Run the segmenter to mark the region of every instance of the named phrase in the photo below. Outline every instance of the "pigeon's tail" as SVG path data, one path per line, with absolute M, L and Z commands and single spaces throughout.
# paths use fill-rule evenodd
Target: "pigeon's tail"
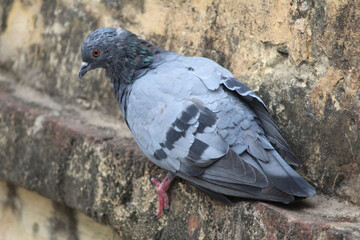
M 195 184 L 192 185 L 194 185 L 200 190 L 209 196 L 213 199 L 223 203 L 231 207 L 232 203 L 232 201 L 227 197 L 237 197 L 267 201 L 277 202 L 281 202 L 285 204 L 288 204 L 292 202 L 297 199 L 292 196 L 282 192 L 277 189 L 272 185 L 270 184 L 268 188 L 263 189 L 257 194 L 253 194 L 241 191 L 235 191 L 230 195 L 225 195 L 221 193 L 205 188 Z
M 214 199 L 229 205 L 230 200 L 225 196 L 230 196 L 270 201 L 281 202 L 287 204 L 293 201 L 298 197 L 307 197 L 314 194 L 315 190 L 288 165 L 274 149 L 266 153 L 270 155 L 267 162 L 263 162 L 245 152 L 240 156 L 235 153 L 230 148 L 229 153 L 207 168 L 204 173 L 199 176 L 189 176 L 180 171 L 176 174 L 182 178 L 187 180 L 196 186 L 201 190 Z M 250 167 L 244 168 L 248 163 Z
M 250 199 L 254 199 L 266 201 L 279 202 L 287 204 L 295 200 L 294 196 L 290 195 L 279 190 L 270 183 L 267 187 L 263 188 L 252 188 L 246 185 L 240 184 L 225 184 L 221 182 L 214 182 L 195 177 L 188 176 L 179 172 L 176 175 L 188 181 L 199 189 L 206 194 L 212 198 L 227 205 L 231 205 L 231 201 L 229 200 L 227 196 L 245 198 Z
M 260 160 L 258 162 L 268 178 L 273 185 L 277 188 L 283 192 L 296 197 L 308 197 L 312 195 L 316 192 L 314 188 L 303 178 L 291 167 L 289 166 L 276 150 L 272 150 L 268 152 L 269 161 L 266 163 Z
M 230 196 L 270 201 L 281 202 L 287 204 L 297 199 L 305 198 L 315 194 L 314 188 L 293 169 L 279 154 L 275 149 L 263 151 L 267 156 L 267 161 L 263 161 L 245 152 L 240 156 L 236 154 L 227 154 L 220 160 L 222 165 L 217 167 L 217 162 L 208 167 L 207 173 L 197 177 L 190 176 L 179 173 L 179 176 L 189 181 L 195 185 L 201 190 L 214 199 L 229 205 L 230 200 L 225 196 Z M 244 172 L 260 171 L 265 175 L 267 180 L 264 180 L 268 183 L 264 185 L 261 179 L 261 174 L 256 175 L 257 182 L 247 184 L 239 182 L 229 181 L 233 174 L 237 173 L 240 174 L 236 168 L 236 161 L 243 161 L 249 164 L 253 167 L 252 171 L 248 169 Z M 211 179 L 208 175 L 212 173 L 211 169 L 215 168 L 217 173 L 224 171 L 228 161 L 233 166 L 228 174 L 220 174 L 223 179 Z

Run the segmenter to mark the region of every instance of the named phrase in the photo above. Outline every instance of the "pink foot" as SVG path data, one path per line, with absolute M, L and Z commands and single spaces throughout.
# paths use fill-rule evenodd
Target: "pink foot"
M 154 177 L 151 178 L 151 180 L 157 187 L 158 197 L 159 203 L 157 211 L 155 215 L 154 214 L 154 218 L 160 217 L 163 211 L 164 211 L 165 214 L 167 214 L 169 210 L 169 200 L 168 196 L 166 192 L 169 188 L 171 183 L 173 180 L 175 176 L 174 175 L 169 173 L 163 180 L 164 181 L 160 182 Z

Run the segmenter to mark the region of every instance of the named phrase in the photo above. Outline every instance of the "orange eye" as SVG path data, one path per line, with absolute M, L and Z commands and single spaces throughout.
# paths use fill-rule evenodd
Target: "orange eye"
M 94 50 L 92 53 L 92 54 L 94 57 L 98 57 L 100 55 L 100 51 L 98 50 Z

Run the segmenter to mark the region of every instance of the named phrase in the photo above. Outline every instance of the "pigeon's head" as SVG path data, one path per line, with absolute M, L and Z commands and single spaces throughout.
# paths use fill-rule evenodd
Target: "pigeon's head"
M 90 70 L 97 68 L 104 68 L 107 70 L 111 70 L 114 65 L 114 58 L 122 55 L 121 52 L 124 47 L 124 39 L 131 33 L 121 28 L 117 28 L 103 27 L 105 28 L 100 28 L 91 33 L 84 41 L 81 47 L 82 58 L 82 62 L 81 67 L 79 73 L 79 80 Z
M 156 53 L 156 46 L 138 38 L 135 34 L 121 28 L 113 28 L 107 27 L 105 28 L 100 28 L 91 33 L 84 41 L 81 47 L 82 57 L 82 64 L 79 73 L 79 80 L 90 70 L 97 68 L 102 68 L 106 69 L 107 75 L 113 79 L 116 78 L 128 83 L 131 80 L 135 70 L 147 67 L 151 64 L 154 59 L 152 56 Z

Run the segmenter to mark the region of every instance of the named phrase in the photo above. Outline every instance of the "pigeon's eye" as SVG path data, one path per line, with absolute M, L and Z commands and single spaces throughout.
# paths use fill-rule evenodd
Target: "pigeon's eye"
M 93 50 L 92 54 L 94 57 L 98 57 L 100 55 L 100 51 L 98 50 Z

